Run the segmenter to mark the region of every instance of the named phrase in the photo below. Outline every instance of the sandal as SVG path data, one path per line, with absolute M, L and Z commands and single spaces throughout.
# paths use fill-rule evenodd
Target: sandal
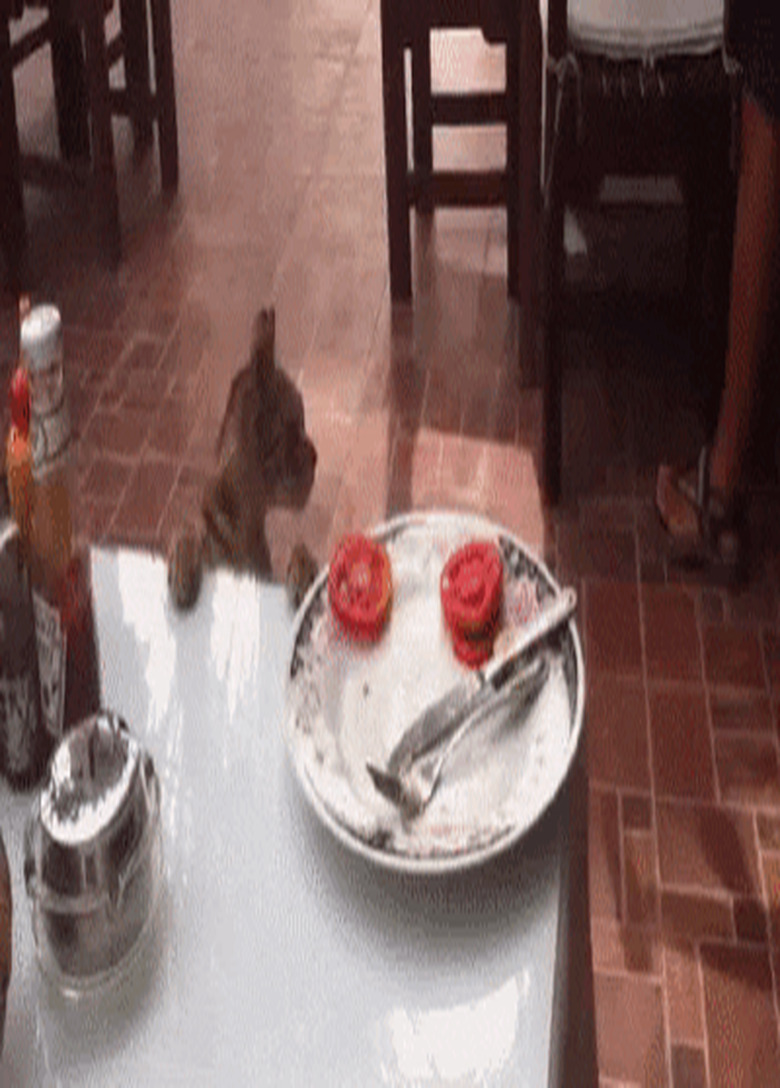
M 744 578 L 745 542 L 744 502 L 741 495 L 729 501 L 722 492 L 710 485 L 710 449 L 705 445 L 702 449 L 696 465 L 683 472 L 665 465 L 658 470 L 655 503 L 660 519 L 672 544 L 673 559 L 682 565 L 702 567 L 715 576 L 724 576 L 729 582 Z

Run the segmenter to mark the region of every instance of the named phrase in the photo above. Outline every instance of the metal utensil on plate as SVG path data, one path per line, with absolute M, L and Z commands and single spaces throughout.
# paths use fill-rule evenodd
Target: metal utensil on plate
M 543 687 L 549 674 L 550 655 L 546 653 L 537 657 L 528 665 L 513 676 L 511 680 L 490 699 L 483 702 L 463 719 L 445 743 L 410 761 L 408 765 L 398 773 L 378 768 L 367 762 L 367 768 L 377 790 L 401 809 L 408 818 L 419 815 L 430 801 L 436 789 L 446 762 L 468 733 L 488 718 L 492 719 L 509 707 L 513 716 L 519 716 L 535 699 Z
M 576 608 L 577 598 L 573 588 L 568 588 L 543 603 L 538 613 L 527 623 L 517 628 L 505 646 L 491 658 L 487 664 L 456 686 L 425 710 L 406 731 L 394 748 L 384 769 L 369 763 L 367 768 L 378 791 L 395 803 L 402 805 L 405 794 L 404 782 L 416 760 L 457 733 L 458 743 L 462 737 L 458 730 L 468 722 L 469 728 L 497 709 L 499 699 L 516 697 L 524 681 L 533 691 L 538 675 L 532 664 L 518 674 L 519 661 L 545 638 L 570 619 Z M 449 745 L 444 758 L 453 750 Z

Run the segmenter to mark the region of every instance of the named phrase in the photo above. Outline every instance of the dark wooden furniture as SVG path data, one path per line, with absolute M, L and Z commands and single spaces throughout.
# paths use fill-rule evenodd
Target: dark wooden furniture
M 530 6 L 526 0 L 381 0 L 382 57 L 387 213 L 391 298 L 398 301 L 412 297 L 410 209 L 425 213 L 439 206 L 505 206 L 507 210 L 508 251 L 508 286 L 510 295 L 522 297 L 531 273 L 529 267 L 521 267 L 521 237 L 528 212 L 522 205 L 521 172 L 521 141 L 528 123 L 521 104 L 526 100 L 521 79 L 522 9 Z M 506 47 L 506 73 L 504 90 L 495 92 L 459 89 L 435 94 L 431 90 L 430 40 L 432 30 L 480 29 L 488 41 Z M 432 135 L 435 126 L 496 125 L 506 126 L 506 167 L 501 170 L 444 171 L 433 168 Z M 406 87 L 404 58 L 406 50 L 411 51 L 412 155 L 410 160 L 407 136 Z M 530 125 L 538 125 L 538 94 L 530 95 Z M 531 87 L 540 82 L 531 78 Z
M 695 324 L 707 302 L 704 282 L 726 284 L 733 203 L 733 138 L 739 76 L 723 50 L 722 22 L 709 44 L 668 41 L 665 45 L 632 52 L 630 46 L 615 50 L 613 41 L 576 42 L 570 31 L 567 0 L 549 0 L 544 167 L 542 351 L 541 370 L 543 393 L 543 486 L 547 500 L 555 504 L 561 494 L 562 426 L 562 337 L 572 310 L 565 286 L 563 230 L 565 207 L 594 204 L 601 180 L 607 175 L 676 175 L 680 180 L 688 214 L 688 252 L 686 260 L 686 307 Z M 707 347 L 701 339 L 698 351 L 716 351 L 715 340 Z M 717 268 L 711 276 L 711 255 Z
M 114 3 L 103 0 L 35 0 L 33 6 L 42 8 L 42 19 L 10 40 L 9 21 L 22 15 L 21 0 L 0 0 L 0 144 L 3 150 L 0 170 L 0 235 L 12 284 L 19 281 L 25 246 L 25 227 L 22 186 L 26 182 L 44 186 L 89 185 L 94 195 L 94 212 L 102 250 L 109 264 L 117 265 L 122 251 L 112 121 L 114 115 L 131 118 L 137 149 L 149 147 L 157 127 L 162 186 L 165 191 L 174 191 L 178 184 L 178 149 L 170 0 L 139 0 L 119 0 L 119 34 L 108 40 L 106 17 Z M 54 87 L 61 157 L 56 159 L 20 154 L 13 77 L 14 69 L 45 45 L 51 44 Z M 123 60 L 124 82 L 120 88 L 109 84 L 109 72 Z M 151 39 L 154 80 L 149 61 Z

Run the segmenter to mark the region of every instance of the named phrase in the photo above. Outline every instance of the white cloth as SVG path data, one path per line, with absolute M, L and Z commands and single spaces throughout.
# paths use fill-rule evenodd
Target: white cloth
M 719 50 L 723 39 L 724 0 L 568 0 L 568 31 L 570 47 L 579 52 L 609 57 L 616 60 L 640 59 L 650 62 L 665 57 L 680 55 L 699 55 Z M 545 46 L 547 38 L 548 0 L 539 0 Z

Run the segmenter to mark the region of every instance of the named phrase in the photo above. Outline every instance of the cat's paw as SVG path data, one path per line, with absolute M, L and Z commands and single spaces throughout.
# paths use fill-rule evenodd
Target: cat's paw
M 168 552 L 168 584 L 171 597 L 176 607 L 181 610 L 188 610 L 194 606 L 199 595 L 203 571 L 203 539 L 194 526 L 188 525 L 174 533 Z
M 297 611 L 318 573 L 318 564 L 306 545 L 302 542 L 298 542 L 293 547 L 287 569 L 285 583 L 290 606 Z

